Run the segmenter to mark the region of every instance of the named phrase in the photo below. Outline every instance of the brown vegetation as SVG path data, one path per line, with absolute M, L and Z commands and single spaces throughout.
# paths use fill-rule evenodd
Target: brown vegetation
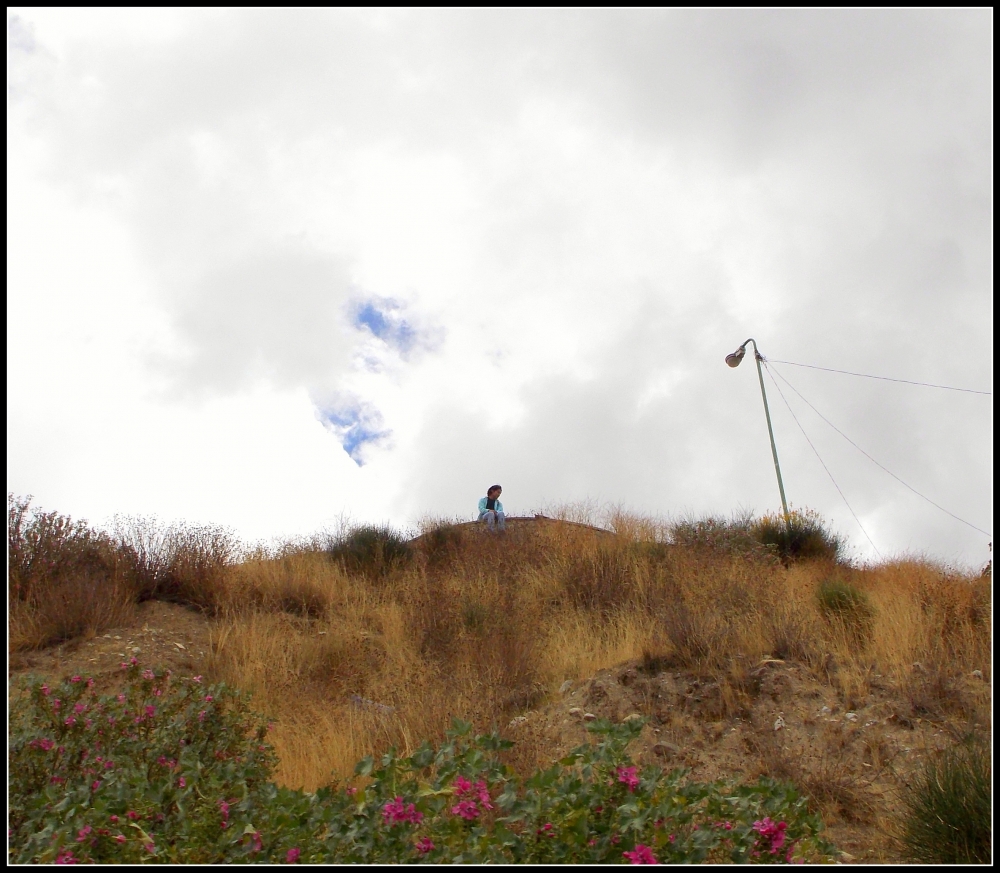
M 155 524 L 127 519 L 102 536 L 53 515 L 26 539 L 27 504 L 9 501 L 9 630 L 11 651 L 31 650 L 121 624 L 138 601 L 157 598 L 196 605 L 211 621 L 211 649 L 204 669 L 211 677 L 254 692 L 256 708 L 273 716 L 281 782 L 310 790 L 348 772 L 360 757 L 393 745 L 408 753 L 427 738 L 439 737 L 454 715 L 470 720 L 480 729 L 501 728 L 519 740 L 511 761 L 525 770 L 554 757 L 587 709 L 622 718 L 635 711 L 651 720 L 647 752 L 665 763 L 703 745 L 742 754 L 742 769 L 795 781 L 831 821 L 883 827 L 896 802 L 891 774 L 899 764 L 900 732 L 922 725 L 956 736 L 972 726 L 988 731 L 991 706 L 991 580 L 949 571 L 926 561 L 897 561 L 860 569 L 837 562 L 836 553 L 783 561 L 745 525 L 706 522 L 667 527 L 620 513 L 605 532 L 553 522 L 512 526 L 506 536 L 492 536 L 477 528 L 432 527 L 406 550 L 382 543 L 377 563 L 365 565 L 364 553 L 318 542 L 247 554 L 219 528 L 158 528 Z M 576 707 L 559 691 L 586 681 L 588 690 Z M 613 668 L 621 672 L 614 691 L 592 678 Z M 549 711 L 545 731 L 517 717 Z M 777 716 L 796 726 L 783 733 L 773 727 Z

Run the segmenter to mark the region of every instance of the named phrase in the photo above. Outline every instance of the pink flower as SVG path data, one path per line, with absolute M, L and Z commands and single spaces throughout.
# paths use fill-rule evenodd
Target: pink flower
M 56 698 L 53 698 L 53 704 L 52 702 L 53 709 L 57 710 L 60 708 L 61 704 L 60 700 Z
M 416 843 L 416 850 L 421 854 L 427 854 L 435 848 L 433 841 L 429 837 L 424 837 Z
M 205 710 L 203 710 L 199 712 L 198 718 L 199 722 L 203 722 L 205 720 L 207 713 Z
M 659 863 L 653 854 L 650 848 L 642 844 L 637 844 L 633 852 L 623 852 L 623 856 L 630 859 L 630 864 L 657 864 Z
M 120 694 L 118 695 L 117 696 L 117 700 L 122 703 L 126 701 L 126 697 L 124 694 Z
M 100 780 L 95 780 L 92 784 L 91 789 L 94 793 L 95 792 L 100 788 L 101 784 Z
M 115 837 L 115 841 L 119 843 L 125 843 L 127 838 L 123 835 L 120 834 Z
M 196 683 L 201 684 L 202 680 L 202 677 L 203 676 L 200 675 L 192 677 L 192 681 Z
M 76 683 L 82 681 L 82 677 L 78 675 L 74 675 L 70 680 L 72 683 Z
M 126 815 L 130 820 L 134 821 L 140 818 L 139 814 L 133 810 L 129 810 Z
M 162 689 L 158 688 L 155 688 L 153 692 L 154 696 L 158 696 L 156 697 L 162 696 Z
M 130 665 L 134 666 L 138 663 L 136 658 L 132 657 L 129 661 Z
M 354 786 L 350 786 L 345 789 L 345 793 L 349 796 L 353 796 L 358 792 L 358 788 Z
M 87 825 L 79 831 L 76 840 L 78 842 L 84 842 L 92 830 L 91 826 Z
M 143 848 L 150 854 L 154 854 L 156 850 L 155 844 L 151 841 L 144 844 Z
M 301 853 L 299 848 L 292 848 L 287 852 L 286 857 L 286 863 L 296 863 L 299 858 Z
M 488 788 L 484 780 L 478 780 L 473 787 L 473 789 L 477 794 L 480 803 L 484 809 L 492 809 Z
M 74 707 L 74 710 L 78 715 L 86 710 L 86 705 L 78 702 Z
M 109 820 L 113 823 L 118 823 L 120 818 L 116 815 L 110 815 Z
M 147 669 L 142 672 L 142 677 L 147 680 L 153 680 L 155 677 L 152 671 Z
M 785 832 L 788 824 L 784 821 L 776 823 L 767 816 L 763 819 L 753 823 L 753 830 L 760 834 L 761 839 L 757 841 L 762 849 L 766 849 L 771 854 L 777 854 L 785 842 Z
M 479 816 L 480 812 L 475 801 L 467 799 L 461 801 L 451 809 L 451 813 L 462 817 L 467 820 L 474 820 Z
M 461 797 L 472 789 L 472 783 L 464 777 L 460 775 L 454 780 L 453 785 L 456 791 L 457 796 Z
M 161 755 L 157 760 L 157 764 L 161 766 L 166 766 L 167 764 L 167 760 L 165 756 Z
M 71 726 L 75 724 L 76 723 L 76 719 L 74 717 L 70 716 L 70 717 L 66 718 L 64 723 L 69 726 Z
M 260 852 L 262 848 L 262 844 L 261 837 L 259 831 L 254 831 L 251 835 L 252 843 L 252 847 L 251 851 L 254 853 Z
M 178 784 L 180 788 L 185 788 L 186 786 L 186 781 L 184 777 L 180 777 L 178 780 Z
M 55 861 L 56 864 L 76 864 L 77 862 L 73 855 L 71 850 L 65 849 L 59 852 Z
M 416 810 L 413 803 L 404 806 L 403 799 L 401 796 L 397 796 L 394 800 L 386 803 L 383 807 L 382 814 L 385 823 L 391 826 L 400 823 L 410 822 L 414 824 L 419 824 L 423 817 L 423 814 Z
M 207 695 L 203 698 L 205 702 L 210 702 L 215 698 L 211 695 Z
M 155 707 L 151 705 L 147 705 L 145 708 L 145 713 L 147 717 L 153 717 L 155 714 Z
M 224 800 L 219 802 L 220 812 L 224 821 L 228 821 L 230 805 Z
M 88 678 L 86 684 L 88 688 L 92 688 L 94 686 L 95 682 L 93 678 Z
M 48 687 L 46 683 L 41 686 L 41 690 L 43 694 L 43 695 L 47 696 L 50 694 L 50 690 L 49 685 Z
M 619 767 L 617 770 L 618 781 L 627 785 L 629 792 L 634 792 L 639 783 L 639 780 L 636 772 L 637 768 L 633 766 L 631 767 Z

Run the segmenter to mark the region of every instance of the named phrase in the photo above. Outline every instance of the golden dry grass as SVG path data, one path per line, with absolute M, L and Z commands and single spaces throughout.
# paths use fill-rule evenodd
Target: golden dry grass
M 772 655 L 799 662 L 837 687 L 848 707 L 867 693 L 873 675 L 911 683 L 916 669 L 935 673 L 941 682 L 914 684 L 914 706 L 927 710 L 969 707 L 948 690 L 954 678 L 978 668 L 990 679 L 990 597 L 987 581 L 949 573 L 927 562 L 903 561 L 860 570 L 822 561 L 784 565 L 760 557 L 662 545 L 662 527 L 619 513 L 614 536 L 552 523 L 500 540 L 466 529 L 420 545 L 411 563 L 386 574 L 348 574 L 325 553 L 314 550 L 233 566 L 221 591 L 213 670 L 219 678 L 255 693 L 258 708 L 275 715 L 281 782 L 309 789 L 346 774 L 358 757 L 395 745 L 405 751 L 442 732 L 454 715 L 470 719 L 482 730 L 502 725 L 517 713 L 538 705 L 566 679 L 581 679 L 623 662 L 638 659 L 704 671 L 723 678 L 723 705 L 731 715 L 746 701 L 746 665 Z M 871 620 L 861 630 L 821 610 L 816 590 L 833 575 L 865 594 L 871 606 Z M 830 772 L 827 791 L 850 796 L 844 775 Z

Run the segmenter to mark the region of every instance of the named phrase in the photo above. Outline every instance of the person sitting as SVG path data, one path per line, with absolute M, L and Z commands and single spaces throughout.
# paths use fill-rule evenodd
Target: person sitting
M 495 530 L 505 531 L 505 519 L 503 507 L 499 499 L 502 489 L 498 484 L 488 488 L 487 496 L 479 500 L 478 509 L 478 521 L 485 521 L 488 528 L 491 532 Z

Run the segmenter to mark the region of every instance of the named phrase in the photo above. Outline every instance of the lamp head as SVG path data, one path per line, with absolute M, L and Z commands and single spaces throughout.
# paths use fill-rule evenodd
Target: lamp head
M 739 365 L 745 355 L 745 345 L 742 346 L 733 353 L 726 356 L 726 362 L 729 367 L 734 368 Z

